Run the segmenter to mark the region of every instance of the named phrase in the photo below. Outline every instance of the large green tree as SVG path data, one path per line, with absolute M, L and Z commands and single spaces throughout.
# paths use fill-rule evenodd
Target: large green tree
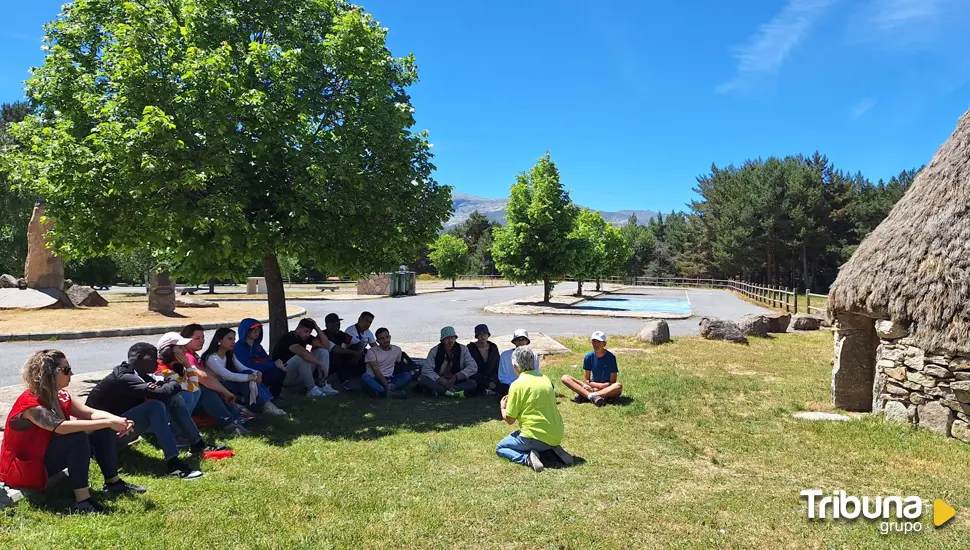
M 574 245 L 570 236 L 579 210 L 571 201 L 568 193 L 561 185 L 559 171 L 547 152 L 530 171 L 520 174 L 511 189 L 506 218 L 508 225 L 494 230 L 494 242 L 492 250 L 497 268 L 512 281 L 525 283 L 544 282 L 544 301 L 549 302 L 554 282 L 568 276 L 573 258 Z
M 462 239 L 450 234 L 443 234 L 431 245 L 429 257 L 432 264 L 438 272 L 439 276 L 451 280 L 453 289 L 456 277 L 464 272 L 468 265 L 469 257 L 468 247 Z
M 58 221 L 52 237 L 60 253 L 69 257 L 94 255 L 106 249 L 128 250 L 143 246 L 162 252 L 176 269 L 182 264 L 197 273 L 261 262 L 268 285 L 272 343 L 286 330 L 284 293 L 278 255 L 293 255 L 320 268 L 348 274 L 387 269 L 415 258 L 421 246 L 432 241 L 451 210 L 450 189 L 435 183 L 427 134 L 410 131 L 415 121 L 407 88 L 418 79 L 413 56 L 394 58 L 385 45 L 387 31 L 361 8 L 339 0 L 74 0 L 46 30 L 47 59 L 28 82 L 29 97 L 43 108 L 13 130 L 23 144 L 11 165 L 15 179 L 48 199 L 48 212 Z

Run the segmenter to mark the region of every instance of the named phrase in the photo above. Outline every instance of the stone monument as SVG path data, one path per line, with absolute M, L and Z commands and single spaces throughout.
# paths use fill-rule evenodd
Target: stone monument
M 176 294 L 174 282 L 171 278 L 168 271 L 153 271 L 149 279 L 148 296 L 148 310 L 163 313 L 173 313 L 176 307 Z
M 27 258 L 25 266 L 25 277 L 28 288 L 40 290 L 53 289 L 62 292 L 64 285 L 64 262 L 48 248 L 45 234 L 53 228 L 53 220 L 48 220 L 43 224 L 40 219 L 44 216 L 45 204 L 42 199 L 35 205 L 27 232 Z

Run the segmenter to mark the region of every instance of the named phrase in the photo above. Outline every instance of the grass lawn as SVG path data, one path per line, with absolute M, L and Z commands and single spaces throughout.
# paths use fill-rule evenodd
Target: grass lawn
M 147 298 L 135 303 L 110 303 L 108 307 L 28 310 L 0 310 L 0 333 L 19 333 L 92 330 L 149 326 L 176 325 L 183 325 L 191 323 L 236 322 L 246 317 L 259 318 L 268 318 L 267 304 L 259 302 L 221 303 L 218 308 L 177 308 L 174 314 L 168 315 L 147 311 Z M 288 307 L 288 313 L 292 314 L 299 310 L 295 307 Z
M 497 402 L 490 398 L 380 401 L 353 394 L 313 402 L 294 398 L 284 405 L 294 418 L 265 420 L 253 436 L 231 441 L 239 456 L 220 462 L 204 463 L 205 478 L 193 483 L 163 478 L 159 453 L 143 443 L 122 457 L 127 478 L 150 488 L 147 495 L 108 501 L 116 513 L 107 517 L 71 517 L 59 512 L 69 504 L 67 493 L 46 503 L 21 504 L 0 514 L 0 548 L 189 548 L 443 548 L 888 548 L 958 548 L 970 541 L 970 447 L 954 440 L 871 419 L 840 423 L 812 423 L 791 419 L 792 411 L 828 409 L 832 336 L 828 331 L 752 341 L 750 347 L 685 338 L 659 348 L 643 349 L 631 339 L 615 339 L 627 401 L 601 409 L 559 399 L 567 431 L 564 446 L 585 461 L 571 468 L 547 470 L 539 475 L 495 457 L 494 444 L 512 429 L 497 418 Z M 927 505 L 921 534 L 881 536 L 876 521 L 808 521 L 801 489 L 844 490 L 858 496 L 894 495 L 944 499 L 960 512 L 948 526 L 935 531 Z M 565 340 L 575 352 L 543 363 L 546 374 L 575 373 L 586 344 L 580 340 Z

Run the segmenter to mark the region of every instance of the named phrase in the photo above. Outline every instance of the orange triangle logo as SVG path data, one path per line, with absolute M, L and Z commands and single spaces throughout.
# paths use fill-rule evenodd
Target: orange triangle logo
M 956 515 L 956 510 L 945 502 L 939 499 L 935 499 L 933 505 L 933 513 L 934 525 L 938 527 L 942 526 Z

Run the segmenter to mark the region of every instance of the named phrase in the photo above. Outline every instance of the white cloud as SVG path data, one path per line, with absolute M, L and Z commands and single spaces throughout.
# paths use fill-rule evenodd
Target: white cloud
M 970 3 L 965 0 L 871 0 L 865 8 L 859 31 L 864 40 L 868 40 L 890 50 L 908 50 L 921 45 L 932 49 L 947 41 L 947 37 L 955 34 L 964 35 L 965 22 L 970 14 Z
M 772 19 L 759 27 L 746 44 L 738 48 L 735 56 L 738 62 L 736 72 L 733 78 L 717 87 L 719 93 L 729 92 L 749 85 L 752 78 L 777 73 L 791 52 L 809 33 L 816 22 L 835 0 L 789 0 L 784 8 Z
M 891 32 L 903 27 L 924 22 L 936 20 L 940 14 L 945 0 L 874 0 L 871 22 L 880 30 L 886 32 Z
M 867 98 L 852 106 L 849 113 L 851 119 L 857 119 L 865 114 L 875 106 L 876 100 L 871 98 Z

